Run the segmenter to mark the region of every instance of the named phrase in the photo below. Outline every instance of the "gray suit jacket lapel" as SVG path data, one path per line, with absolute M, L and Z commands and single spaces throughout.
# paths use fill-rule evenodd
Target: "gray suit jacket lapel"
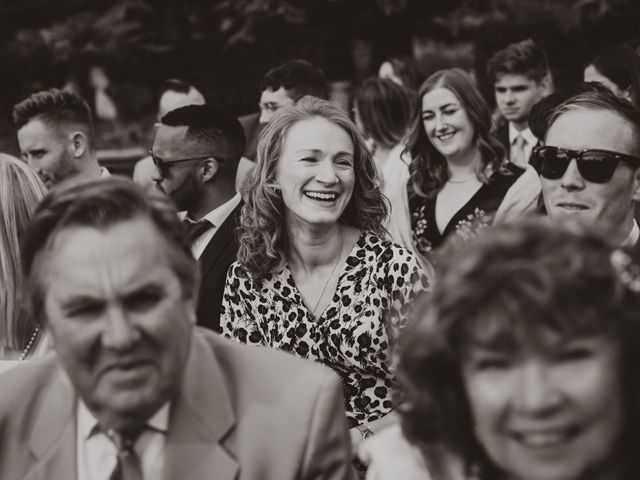
M 76 417 L 75 413 L 76 397 L 72 386 L 68 378 L 61 368 L 57 368 L 50 387 L 41 392 L 46 401 L 42 402 L 40 410 L 34 413 L 36 417 L 30 439 L 29 444 L 30 451 L 35 460 L 33 467 L 27 474 L 23 480 L 68 479 L 76 479 L 77 475 L 76 460 Z
M 235 423 L 235 419 L 221 369 L 219 364 L 206 340 L 198 335 L 193 335 L 190 354 L 180 394 L 173 404 L 166 446 L 166 480 L 197 480 L 214 479 L 219 480 L 233 480 L 236 476 L 238 469 L 236 461 L 224 445 L 224 439 Z

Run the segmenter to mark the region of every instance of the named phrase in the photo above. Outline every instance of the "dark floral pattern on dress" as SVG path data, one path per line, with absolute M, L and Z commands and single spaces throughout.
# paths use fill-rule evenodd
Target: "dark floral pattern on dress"
M 453 216 L 444 230 L 440 232 L 437 226 L 435 216 L 436 197 L 425 198 L 416 194 L 409 186 L 409 207 L 411 215 L 412 239 L 418 252 L 431 258 L 431 254 L 450 236 L 454 237 L 452 241 L 467 241 L 475 238 L 480 231 L 490 226 L 500 205 L 508 190 L 524 171 L 524 170 L 507 162 L 504 170 L 494 173 L 486 184 L 482 185 L 479 189 Z
M 304 302 L 288 267 L 277 273 L 270 274 L 257 289 L 248 274 L 237 261 L 229 270 L 223 300 L 221 320 L 223 335 L 241 342 L 280 349 L 301 357 L 321 362 L 336 371 L 342 380 L 349 427 L 375 420 L 389 413 L 392 408 L 391 393 L 394 387 L 392 350 L 399 332 L 406 323 L 414 299 L 429 288 L 429 281 L 422 271 L 415 256 L 407 250 L 372 233 L 363 233 L 347 258 L 331 302 L 318 318 L 314 319 Z

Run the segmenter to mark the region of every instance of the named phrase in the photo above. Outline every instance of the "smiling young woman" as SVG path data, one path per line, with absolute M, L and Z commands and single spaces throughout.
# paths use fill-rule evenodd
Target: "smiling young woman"
M 437 71 L 423 83 L 418 93 L 421 122 L 417 123 L 409 138 L 407 150 L 411 155 L 411 175 L 408 188 L 412 235 L 417 251 L 428 257 L 450 234 L 465 239 L 473 238 L 477 230 L 493 224 L 495 214 L 512 185 L 524 171 L 506 160 L 502 145 L 490 135 L 491 117 L 487 106 L 470 76 L 460 68 Z M 536 202 L 529 202 L 526 206 L 533 207 Z M 532 191 L 539 192 L 539 187 Z
M 249 182 L 249 195 L 242 214 L 238 260 L 229 270 L 224 297 L 221 323 L 224 335 L 242 342 L 275 348 L 326 364 L 337 372 L 343 381 L 348 422 L 356 445 L 367 434 L 390 422 L 391 394 L 395 382 L 392 370 L 392 347 L 399 332 L 406 322 L 412 301 L 430 286 L 414 254 L 386 239 L 382 226 L 387 213 L 387 207 L 377 185 L 373 160 L 357 130 L 346 114 L 329 102 L 305 96 L 294 105 L 279 110 L 263 132 L 258 148 L 258 163 Z

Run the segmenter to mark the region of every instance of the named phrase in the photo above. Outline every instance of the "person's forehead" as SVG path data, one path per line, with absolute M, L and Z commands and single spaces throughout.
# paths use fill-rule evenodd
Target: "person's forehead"
M 634 140 L 634 130 L 630 122 L 617 113 L 609 110 L 580 107 L 575 107 L 561 113 L 550 126 L 545 137 L 545 145 L 554 146 L 577 150 L 588 149 L 605 149 L 627 154 L 633 154 Z
M 187 134 L 188 126 L 170 126 L 162 124 L 157 127 L 152 148 L 154 154 L 162 158 L 176 156 L 187 156 L 197 154 L 202 149 L 197 141 L 185 135 Z
M 422 100 L 422 105 L 423 109 L 437 108 L 440 106 L 449 104 L 454 105 L 460 105 L 461 103 L 455 93 L 448 88 L 444 87 L 437 87 L 423 95 Z
M 93 289 L 101 286 L 101 276 L 106 274 L 113 278 L 119 278 L 121 284 L 139 283 L 151 279 L 152 271 L 171 271 L 168 259 L 169 247 L 162 234 L 148 217 L 139 216 L 132 219 L 118 221 L 103 228 L 81 225 L 70 225 L 55 233 L 48 243 L 50 247 L 40 252 L 40 263 L 44 265 L 43 273 L 49 278 L 56 278 L 55 282 L 50 284 L 49 288 L 59 291 L 66 290 L 71 285 L 75 291 Z
M 284 87 L 281 87 L 275 91 L 269 88 L 265 89 L 261 94 L 260 103 L 272 103 L 280 105 L 288 104 L 294 101 L 289 95 L 287 91 Z
M 503 73 L 496 76 L 495 87 L 509 88 L 513 88 L 519 86 L 527 86 L 534 85 L 537 83 L 535 80 L 524 74 Z
M 61 141 L 61 136 L 59 130 L 49 123 L 39 118 L 34 118 L 21 127 L 18 131 L 17 134 L 19 141 L 41 142 L 48 141 L 46 142 Z
M 312 117 L 295 122 L 290 128 L 284 142 L 283 149 L 284 152 L 289 152 L 313 150 L 322 151 L 329 149 L 336 149 L 344 153 L 353 154 L 354 147 L 349 135 L 344 129 L 328 119 L 320 117 Z

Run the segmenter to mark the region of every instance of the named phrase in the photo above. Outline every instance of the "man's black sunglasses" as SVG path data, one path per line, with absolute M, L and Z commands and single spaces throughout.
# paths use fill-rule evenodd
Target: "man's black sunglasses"
M 165 161 L 153 153 L 152 150 L 149 150 L 149 154 L 151 157 L 153 162 L 162 178 L 167 178 L 168 173 L 167 168 L 171 165 L 184 162 L 198 160 L 203 160 L 209 158 L 217 158 L 212 155 L 210 155 L 178 159 L 167 161 Z
M 565 173 L 571 161 L 575 159 L 578 170 L 581 176 L 586 180 L 593 183 L 607 183 L 613 176 L 619 161 L 623 161 L 634 167 L 640 167 L 640 158 L 606 150 L 594 149 L 587 149 L 579 151 L 550 146 L 537 146 L 533 148 L 530 162 L 540 176 L 549 179 L 560 179 Z

